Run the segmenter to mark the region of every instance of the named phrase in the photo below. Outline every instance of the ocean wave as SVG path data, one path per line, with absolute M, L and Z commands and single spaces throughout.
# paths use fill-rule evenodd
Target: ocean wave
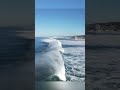
M 64 48 L 63 50 L 62 45 L 60 41 L 55 39 L 44 39 L 36 41 L 36 51 L 40 49 L 39 48 L 43 45 L 44 47 L 44 53 L 39 53 L 41 52 L 36 53 L 35 58 L 35 70 L 36 80 L 38 81 L 51 80 L 58 79 L 58 78 L 56 78 L 59 77 L 60 81 L 61 80 L 65 81 L 66 79 L 65 74 L 65 70 L 64 61 L 62 57 L 62 53 L 64 53 Z M 52 76 L 57 76 L 57 77 L 54 77 Z M 44 43 L 44 45 L 42 44 Z M 52 77 L 52 79 L 50 78 Z
M 61 39 L 59 40 L 52 38 L 37 38 L 35 42 L 36 45 L 35 56 L 36 80 L 39 81 L 72 81 L 84 81 L 85 79 L 85 43 L 84 41 L 62 40 Z

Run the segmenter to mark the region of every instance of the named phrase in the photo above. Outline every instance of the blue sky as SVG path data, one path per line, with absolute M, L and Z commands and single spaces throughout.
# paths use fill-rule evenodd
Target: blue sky
M 35 0 L 35 8 L 38 9 L 78 9 L 83 8 L 84 10 L 85 4 L 85 0 Z
M 34 24 L 34 1 L 32 0 L 1 0 L 0 3 L 0 26 L 33 26 Z
M 36 0 L 35 11 L 35 36 L 62 36 L 77 35 L 84 34 L 85 32 L 85 15 L 84 0 Z M 55 2 L 52 2 L 53 1 Z
M 119 6 L 120 8 L 120 0 L 87 0 L 86 6 L 87 4 L 86 8 L 87 6 L 86 10 L 87 14 L 87 20 L 86 18 L 88 24 L 89 23 L 93 23 L 98 22 L 96 23 L 111 22 L 120 22 L 120 11 L 119 13 L 120 9 Z

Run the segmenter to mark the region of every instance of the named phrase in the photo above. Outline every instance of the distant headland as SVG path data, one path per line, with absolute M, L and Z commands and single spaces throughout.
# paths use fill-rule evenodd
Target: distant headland
M 96 31 L 120 31 L 120 22 L 107 22 L 105 23 L 99 23 L 87 24 L 86 26 L 86 30 L 87 32 Z

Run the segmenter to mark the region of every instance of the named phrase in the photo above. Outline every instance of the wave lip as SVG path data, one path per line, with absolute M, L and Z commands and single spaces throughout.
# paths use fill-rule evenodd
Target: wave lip
M 59 40 L 53 39 L 45 39 L 41 41 L 48 43 L 48 49 L 46 50 L 50 51 L 53 50 L 57 50 L 61 52 L 62 53 L 64 53 L 64 49 L 62 48 L 62 44 Z
M 48 43 L 48 47 L 47 45 L 45 52 L 46 51 L 45 53 L 41 55 L 42 54 L 36 54 L 35 62 L 36 74 L 37 78 L 36 76 L 37 79 L 41 80 L 41 79 L 42 74 L 45 78 L 44 79 L 52 77 L 54 75 L 58 76 L 60 79 L 61 80 L 66 81 L 65 73 L 65 69 L 64 62 L 62 57 L 62 53 L 64 53 L 64 48 L 63 50 L 62 45 L 60 41 L 55 39 L 43 39 L 42 42 Z M 45 75 L 47 76 L 44 76 Z

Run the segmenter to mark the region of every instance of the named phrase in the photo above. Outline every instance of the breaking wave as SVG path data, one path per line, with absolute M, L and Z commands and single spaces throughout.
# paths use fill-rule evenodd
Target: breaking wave
M 52 81 L 59 81 L 61 80 L 66 81 L 65 72 L 65 68 L 64 61 L 62 55 L 63 52 L 64 54 L 64 48 L 63 50 L 62 45 L 60 41 L 55 39 L 44 39 L 40 40 L 37 40 L 35 43 L 35 70 L 36 80 L 39 81 L 51 80 Z

